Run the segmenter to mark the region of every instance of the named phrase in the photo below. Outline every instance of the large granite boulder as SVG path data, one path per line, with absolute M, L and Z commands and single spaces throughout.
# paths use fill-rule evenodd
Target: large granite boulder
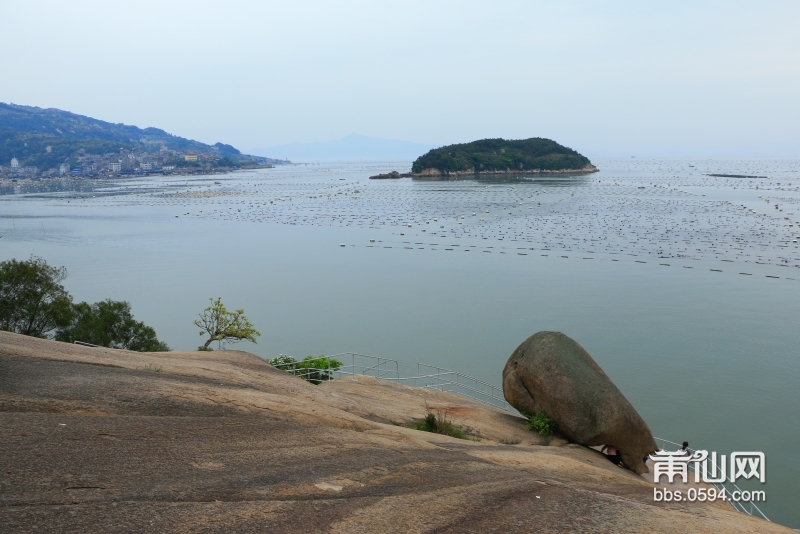
M 649 471 L 641 458 L 657 450 L 651 431 L 633 407 L 582 346 L 562 333 L 542 331 L 531 336 L 516 349 L 507 362 L 503 371 L 503 389 L 505 398 L 515 408 L 533 413 L 543 410 L 558 423 L 558 432 L 572 442 L 588 446 L 609 444 L 619 449 L 625 465 L 638 474 Z

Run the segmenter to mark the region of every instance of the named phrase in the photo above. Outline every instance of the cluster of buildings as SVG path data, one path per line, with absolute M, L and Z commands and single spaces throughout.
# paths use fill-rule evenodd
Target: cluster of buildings
M 0 176 L 6 175 L 21 176 L 35 176 L 39 174 L 39 170 L 38 167 L 32 166 L 21 166 L 17 158 L 12 158 L 10 162 L 10 166 L 6 166 L 0 165 Z
M 188 153 L 172 150 L 163 147 L 157 152 L 144 152 L 123 150 L 119 152 L 102 154 L 88 154 L 82 150 L 73 158 L 57 167 L 41 171 L 36 166 L 22 166 L 17 158 L 13 157 L 7 166 L 0 163 L 0 176 L 7 178 L 39 178 L 73 176 L 88 177 L 99 177 L 126 174 L 151 174 L 201 172 L 207 172 L 217 166 L 220 158 L 217 154 L 201 153 Z

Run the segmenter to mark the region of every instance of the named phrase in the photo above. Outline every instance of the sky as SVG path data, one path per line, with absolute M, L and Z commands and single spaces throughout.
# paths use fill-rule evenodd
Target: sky
M 54 107 L 108 121 L 163 128 L 171 133 L 209 143 L 221 141 L 245 150 L 290 143 L 335 140 L 351 133 L 437 145 L 494 137 L 513 138 L 548 137 L 588 155 L 618 157 L 800 158 L 800 1 L 594 1 L 325 1 L 93 1 L 0 0 L 0 101 L 43 107 Z

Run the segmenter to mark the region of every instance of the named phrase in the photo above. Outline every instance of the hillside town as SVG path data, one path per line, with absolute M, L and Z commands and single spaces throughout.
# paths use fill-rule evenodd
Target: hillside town
M 90 154 L 81 149 L 77 152 L 76 156 L 54 168 L 46 169 L 23 165 L 17 157 L 13 157 L 9 162 L 0 162 L 0 177 L 6 179 L 76 177 L 98 178 L 122 175 L 183 174 L 226 172 L 245 166 L 263 168 L 273 166 L 269 164 L 242 164 L 226 156 L 204 152 L 182 152 L 162 147 L 158 152 L 151 152 L 124 150 L 103 154 Z

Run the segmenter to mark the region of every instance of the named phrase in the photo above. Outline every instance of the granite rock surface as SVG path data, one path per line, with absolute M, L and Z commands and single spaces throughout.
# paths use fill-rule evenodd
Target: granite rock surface
M 503 389 L 505 398 L 512 406 L 533 413 L 543 411 L 558 423 L 558 433 L 571 442 L 587 446 L 612 445 L 620 451 L 624 464 L 636 473 L 647 472 L 648 468 L 642 461 L 643 457 L 658 449 L 649 427 L 630 403 L 581 345 L 562 333 L 544 331 L 535 334 L 522 343 L 511 355 L 503 371 Z
M 546 440 L 526 430 L 524 419 L 455 394 L 405 386 L 371 378 L 339 379 L 316 386 L 274 368 L 258 357 L 241 351 L 145 353 L 77 346 L 0 332 L 0 532 L 234 532 L 307 533 L 621 532 L 704 533 L 792 532 L 782 527 L 735 512 L 726 503 L 654 503 L 652 485 L 634 473 L 615 467 L 596 451 L 558 439 Z M 428 409 L 445 414 L 472 437 L 467 441 L 398 426 L 424 416 Z

